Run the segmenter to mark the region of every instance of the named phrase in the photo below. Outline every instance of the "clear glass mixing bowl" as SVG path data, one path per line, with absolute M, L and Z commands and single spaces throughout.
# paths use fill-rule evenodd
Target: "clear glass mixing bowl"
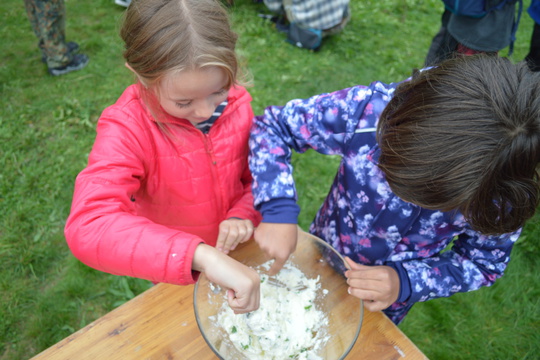
M 297 248 L 289 260 L 309 278 L 320 276 L 321 288 L 314 305 L 328 317 L 328 333 L 330 337 L 323 348 L 319 349 L 317 355 L 325 360 L 344 359 L 355 343 L 359 335 L 363 318 L 363 304 L 361 300 L 348 294 L 346 280 L 343 274 L 346 269 L 346 263 L 339 253 L 324 241 L 299 229 Z M 237 349 L 230 340 L 228 332 L 215 321 L 215 317 L 221 309 L 223 304 L 226 300 L 226 290 L 213 286 L 202 273 L 194 288 L 194 308 L 196 320 L 202 335 L 209 346 L 220 359 L 229 360 L 250 360 L 247 354 Z M 266 262 L 265 256 L 254 240 L 240 245 L 237 249 L 230 253 L 230 256 L 243 263 L 254 268 Z M 329 290 L 323 295 L 323 289 Z

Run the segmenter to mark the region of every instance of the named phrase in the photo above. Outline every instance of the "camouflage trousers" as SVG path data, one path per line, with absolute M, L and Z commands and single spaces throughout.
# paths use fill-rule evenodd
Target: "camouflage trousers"
M 34 32 L 38 39 L 38 44 L 49 68 L 55 68 L 64 66 L 71 62 L 72 58 L 65 41 L 65 11 L 64 0 L 24 0 L 27 14 Z

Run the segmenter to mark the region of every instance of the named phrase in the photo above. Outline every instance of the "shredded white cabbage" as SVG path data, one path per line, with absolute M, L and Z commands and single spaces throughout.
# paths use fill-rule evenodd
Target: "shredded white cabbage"
M 328 328 L 328 318 L 317 306 L 315 302 L 316 297 L 325 296 L 329 291 L 320 288 L 319 277 L 315 279 L 308 279 L 303 272 L 290 263 L 286 263 L 284 267 L 275 277 L 289 288 L 276 287 L 268 282 L 268 276 L 263 274 L 260 269 L 268 270 L 271 264 L 271 260 L 257 268 L 261 276 L 261 301 L 259 309 L 247 314 L 235 315 L 225 301 L 214 321 L 227 331 L 234 346 L 251 360 L 278 360 L 289 359 L 312 360 L 323 360 L 317 354 L 329 339 Z M 302 285 L 306 288 L 302 290 L 294 290 L 295 285 Z

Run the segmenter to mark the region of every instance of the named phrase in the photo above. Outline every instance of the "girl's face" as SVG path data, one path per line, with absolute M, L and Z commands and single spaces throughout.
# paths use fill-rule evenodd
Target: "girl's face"
M 210 118 L 219 104 L 226 100 L 228 93 L 226 86 L 228 82 L 225 72 L 217 67 L 208 67 L 208 68 L 190 71 L 175 72 L 166 75 L 158 86 L 158 101 L 165 112 L 174 117 L 185 119 L 194 124 L 202 122 Z

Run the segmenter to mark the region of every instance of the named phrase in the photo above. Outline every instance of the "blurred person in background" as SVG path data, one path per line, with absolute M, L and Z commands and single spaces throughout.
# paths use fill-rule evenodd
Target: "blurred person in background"
M 534 22 L 533 28 L 533 32 L 531 36 L 530 46 L 528 55 L 525 57 L 525 61 L 527 62 L 530 69 L 535 72 L 540 71 L 540 0 L 532 0 L 531 4 L 528 9 L 528 12 Z
M 38 40 L 38 45 L 42 54 L 42 60 L 47 66 L 49 74 L 55 76 L 61 75 L 84 68 L 88 64 L 89 60 L 87 55 L 78 53 L 79 45 L 75 42 L 66 42 L 65 37 L 65 6 L 63 0 L 25 0 L 25 6 L 27 14 L 33 30 Z
M 295 46 L 312 50 L 318 50 L 322 44 L 322 39 L 328 36 L 336 34 L 343 30 L 350 19 L 349 0 L 263 0 L 266 7 L 276 15 L 270 18 L 275 22 L 278 30 L 287 34 L 287 41 Z
M 492 9 L 480 17 L 463 15 L 454 10 L 454 12 L 445 7 L 441 20 L 441 26 L 438 32 L 434 37 L 425 60 L 425 66 L 433 66 L 458 54 L 467 55 L 482 53 L 497 55 L 500 50 L 509 46 L 511 55 L 513 48 L 513 43 L 518 26 L 522 3 L 517 0 L 485 0 L 486 6 Z M 516 16 L 516 4 L 520 5 Z

